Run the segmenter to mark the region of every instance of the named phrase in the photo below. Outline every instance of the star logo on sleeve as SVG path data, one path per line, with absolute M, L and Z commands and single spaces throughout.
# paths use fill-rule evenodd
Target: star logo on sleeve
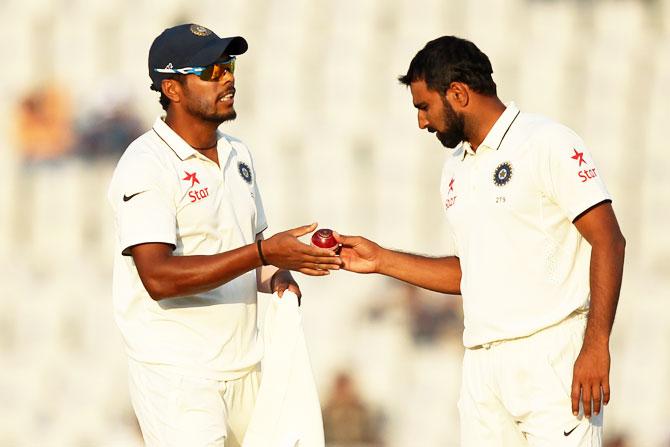
M 449 188 L 446 195 L 447 197 L 445 203 L 446 210 L 449 210 L 455 203 L 457 197 L 454 190 L 455 177 L 453 175 L 448 184 Z
M 186 171 L 184 171 L 186 175 L 182 180 L 187 181 L 191 181 L 191 187 L 193 187 L 196 183 L 199 184 L 201 184 L 200 183 L 196 176 L 196 173 L 189 173 Z
M 576 148 L 573 148 L 574 152 L 574 155 L 570 158 L 578 161 L 580 167 L 583 163 L 587 163 L 586 162 L 584 159 L 584 153 L 582 152 L 578 152 Z

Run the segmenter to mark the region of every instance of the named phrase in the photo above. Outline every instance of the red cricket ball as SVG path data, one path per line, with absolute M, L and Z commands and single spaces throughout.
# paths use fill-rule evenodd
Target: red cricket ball
M 337 253 L 339 246 L 338 248 L 338 243 L 333 234 L 333 231 L 329 229 L 320 229 L 313 233 L 311 240 L 312 245 L 317 247 L 335 250 Z

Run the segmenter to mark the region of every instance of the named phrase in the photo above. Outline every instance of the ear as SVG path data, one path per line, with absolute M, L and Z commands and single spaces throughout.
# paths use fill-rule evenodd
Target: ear
M 182 86 L 177 80 L 173 79 L 165 79 L 161 81 L 161 88 L 164 95 L 169 98 L 171 102 L 179 103 L 182 95 Z
M 461 82 L 452 82 L 449 87 L 445 93 L 445 97 L 451 100 L 452 106 L 459 106 L 462 108 L 466 107 L 469 104 L 471 92 L 468 86 Z

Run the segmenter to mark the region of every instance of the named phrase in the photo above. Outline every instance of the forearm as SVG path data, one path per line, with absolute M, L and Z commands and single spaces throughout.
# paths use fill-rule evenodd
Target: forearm
M 145 287 L 153 299 L 158 300 L 196 294 L 214 289 L 232 280 L 249 271 L 262 266 L 255 243 L 232 250 L 220 254 L 201 256 L 167 256 L 157 262 L 149 269 L 145 269 L 146 273 L 141 277 Z
M 413 285 L 434 291 L 449 294 L 460 294 L 461 271 L 459 259 L 455 256 L 436 258 L 428 257 L 395 251 L 387 249 L 382 249 L 379 261 L 379 273 L 404 281 Z
M 262 257 L 256 242 L 223 253 L 203 256 L 172 256 L 172 246 L 164 243 L 143 243 L 129 248 L 143 285 L 154 300 L 190 295 L 214 289 L 249 271 L 261 267 L 263 257 L 265 263 L 273 265 L 282 270 L 295 270 L 311 276 L 320 276 L 327 275 L 331 269 L 338 270 L 343 262 L 332 251 L 304 244 L 298 238 L 317 228 L 315 223 L 275 234 L 271 238 L 262 241 Z M 286 279 L 289 283 L 295 283 L 289 273 Z M 257 284 L 257 288 L 264 288 L 272 284 Z M 260 233 L 256 239 L 263 239 Z M 276 274 L 270 276 L 278 278 Z
M 625 240 L 620 235 L 605 243 L 601 243 L 592 246 L 590 270 L 590 287 L 591 291 L 590 306 L 584 341 L 584 345 L 608 345 L 616 311 L 620 292 L 623 270 L 625 247 Z

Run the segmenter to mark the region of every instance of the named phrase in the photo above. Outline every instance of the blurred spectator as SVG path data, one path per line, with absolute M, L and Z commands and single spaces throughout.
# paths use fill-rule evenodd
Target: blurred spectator
M 631 447 L 627 440 L 626 436 L 622 434 L 615 434 L 612 436 L 608 436 L 604 442 L 603 447 Z
M 128 145 L 142 133 L 142 123 L 130 105 L 129 94 L 124 88 L 116 86 L 116 89 L 102 87 L 91 110 L 80 118 L 81 122 L 79 129 L 79 139 L 77 147 L 77 154 L 85 159 L 106 159 L 116 162 Z
M 329 447 L 380 447 L 379 434 L 379 420 L 362 400 L 350 376 L 345 373 L 339 373 L 336 378 L 332 392 L 323 409 L 324 430 L 326 442 Z
M 406 327 L 412 340 L 415 345 L 428 345 L 445 342 L 452 342 L 461 343 L 463 327 L 462 300 L 460 296 L 447 295 L 435 292 L 431 292 L 394 279 L 386 278 L 385 287 L 386 293 L 379 299 L 373 301 L 367 310 L 367 318 L 369 323 L 392 319 L 401 320 Z
M 71 151 L 75 140 L 72 119 L 69 97 L 62 89 L 54 85 L 48 85 L 29 92 L 20 102 L 17 114 L 17 125 L 16 132 L 17 144 L 23 160 L 29 164 L 47 162 L 58 160 Z
M 414 343 L 418 345 L 425 344 L 433 344 L 443 339 L 460 339 L 463 328 L 463 320 L 461 302 L 460 297 L 428 292 L 405 283 L 405 305 L 409 314 L 410 330 Z

